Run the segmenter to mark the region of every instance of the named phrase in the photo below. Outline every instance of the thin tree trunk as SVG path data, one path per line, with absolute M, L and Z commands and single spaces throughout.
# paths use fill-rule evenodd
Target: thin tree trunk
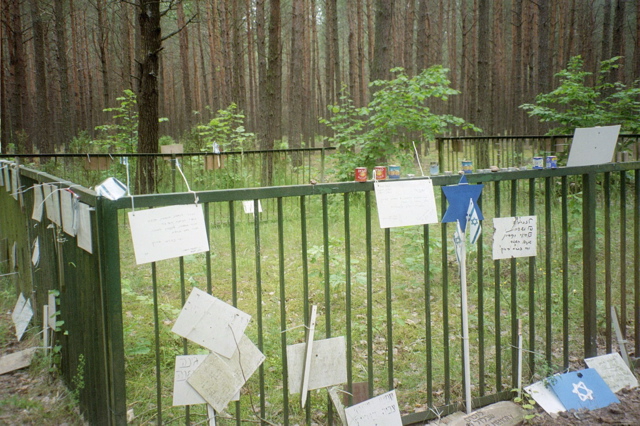
M 492 109 L 490 91 L 490 70 L 491 46 L 490 5 L 488 0 L 478 0 L 478 41 L 477 64 L 478 79 L 477 92 L 479 98 L 476 106 L 477 110 L 477 117 L 478 124 L 485 132 L 485 134 L 491 134 L 491 113 Z M 485 144 L 480 144 L 476 152 L 477 168 L 486 168 L 490 167 L 487 145 Z M 484 99 L 481 103 L 479 99 Z
M 57 71 L 60 87 L 60 121 L 59 125 L 60 133 L 59 138 L 65 146 L 70 140 L 72 135 L 75 134 L 75 125 L 71 108 L 68 72 L 66 33 L 66 19 L 64 11 L 64 0 L 54 1 L 54 10 L 56 41 L 56 53 Z
M 182 77 L 182 87 L 184 104 L 184 108 L 181 121 L 183 121 L 185 127 L 182 127 L 181 130 L 189 129 L 191 126 L 191 121 L 193 106 L 191 76 L 189 61 L 189 52 L 190 48 L 189 43 L 189 32 L 186 23 L 183 2 L 181 1 L 176 4 L 177 21 L 178 28 L 182 28 L 179 34 L 180 57 Z

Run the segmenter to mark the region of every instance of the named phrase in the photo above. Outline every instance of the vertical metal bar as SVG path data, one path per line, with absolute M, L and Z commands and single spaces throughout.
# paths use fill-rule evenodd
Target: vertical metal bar
M 386 335 L 387 343 L 388 369 L 388 390 L 394 390 L 393 357 L 393 323 L 392 300 L 391 269 L 391 262 L 390 247 L 391 243 L 390 234 L 390 228 L 385 228 L 385 272 L 386 294 L 386 305 L 387 337 Z
M 501 336 L 501 309 L 500 305 L 501 291 L 500 266 L 500 260 L 494 260 L 494 297 L 495 309 L 494 313 L 495 333 L 495 338 L 496 365 L 495 369 L 496 373 L 496 391 L 502 391 L 502 359 Z M 501 217 L 500 210 L 500 182 L 496 181 L 494 184 L 494 202 L 495 212 L 494 217 Z
M 324 183 L 325 179 L 325 149 L 326 148 L 322 147 L 321 152 L 321 180 L 320 178 L 321 183 Z
M 444 141 L 443 138 L 436 138 L 436 143 L 439 166 L 441 171 L 441 173 L 445 171 L 444 156 L 443 145 Z
M 325 304 L 325 315 L 326 319 L 325 328 L 326 339 L 332 337 L 331 302 L 330 269 L 329 235 L 328 201 L 328 196 L 326 193 L 322 195 L 322 206 L 323 228 L 324 263 L 324 282 Z M 328 424 L 333 424 L 333 408 L 329 396 L 327 399 L 327 420 Z
M 449 404 L 451 400 L 451 371 L 450 347 L 449 308 L 449 284 L 448 251 L 447 244 L 448 240 L 446 223 L 441 223 L 441 229 L 442 261 L 442 287 L 443 332 L 444 382 L 445 404 Z M 441 196 L 442 216 L 446 210 L 446 198 L 441 190 Z
M 429 225 L 423 225 L 423 249 L 424 253 L 423 258 L 424 265 L 425 317 L 425 341 L 426 345 L 425 349 L 426 361 L 427 387 L 427 406 L 433 407 L 433 366 L 432 345 L 431 306 L 431 286 L 430 263 L 429 227 Z
M 537 310 L 535 284 L 536 285 L 536 256 L 531 256 L 528 261 L 529 267 L 528 277 L 529 283 L 529 369 L 529 378 L 531 378 L 535 372 L 535 368 L 536 360 L 535 356 L 536 348 L 536 312 Z M 535 215 L 536 196 L 536 179 L 532 177 L 529 181 L 529 215 Z
M 479 396 L 484 396 L 486 391 L 485 376 L 485 358 L 484 311 L 484 265 L 483 234 L 481 231 L 477 241 L 477 261 L 478 309 L 478 355 L 479 381 L 478 385 L 479 389 Z M 478 200 L 478 206 L 481 211 L 482 209 L 482 194 Z
M 303 290 L 303 300 L 304 298 L 303 308 L 304 322 L 308 325 L 310 317 L 309 304 L 308 255 L 307 225 L 306 204 L 306 200 L 305 196 L 300 196 L 300 211 L 301 233 L 302 278 Z M 305 406 L 305 420 L 307 425 L 311 425 L 311 406 L 310 402 L 311 398 L 307 398 Z
M 568 180 L 567 176 L 562 176 L 561 185 L 561 191 L 562 239 L 562 263 L 563 311 L 563 369 L 569 368 L 569 244 L 568 231 L 569 227 L 568 206 Z
M 175 153 L 172 153 L 170 162 L 171 166 L 171 172 L 172 192 L 176 193 L 176 157 Z
M 346 327 L 346 344 L 347 366 L 347 382 L 348 402 L 349 406 L 353 405 L 353 367 L 352 362 L 353 358 L 352 347 L 352 306 L 351 293 L 352 289 L 351 276 L 351 250 L 350 207 L 350 202 L 349 193 L 344 193 L 344 207 L 345 257 L 345 294 L 346 311 L 345 315 Z
M 184 257 L 179 257 L 179 268 L 180 284 L 181 306 L 183 306 L 186 302 L 185 275 L 184 266 Z M 185 424 L 188 426 L 190 423 L 190 406 L 186 405 L 185 408 Z M 182 353 L 187 356 L 188 353 L 188 341 L 186 338 L 182 338 L 182 342 L 183 348 Z
M 640 170 L 636 169 L 635 172 L 635 188 L 634 211 L 634 279 L 634 322 L 635 352 L 636 354 L 640 352 L 640 182 L 638 181 L 640 178 Z
M 284 230 L 283 223 L 283 201 L 282 197 L 277 197 L 277 204 L 278 243 L 279 267 L 279 278 L 280 290 L 279 294 L 280 300 L 280 325 L 282 332 L 280 333 L 281 339 L 281 357 L 283 386 L 282 387 L 284 424 L 289 425 L 289 401 L 287 351 L 287 340 L 286 305 L 285 276 Z
M 611 190 L 610 172 L 605 172 L 604 175 L 604 234 L 604 247 L 605 277 L 605 305 L 606 331 L 605 335 L 606 345 L 606 352 L 611 354 L 612 348 L 611 308 L 612 304 L 612 291 L 611 286 L 612 282 L 611 263 L 611 232 L 610 219 L 611 201 L 610 188 Z
M 235 208 L 234 201 L 228 201 L 229 213 L 229 227 L 230 249 L 231 284 L 232 288 L 232 303 L 234 307 L 238 306 L 237 275 L 237 253 L 236 246 L 235 223 Z M 235 414 L 236 426 L 241 426 L 241 405 L 240 401 L 235 401 Z M 207 230 L 209 227 L 209 223 L 207 220 Z M 208 207 L 208 204 L 204 205 Z
M 596 181 L 594 173 L 582 174 L 583 188 L 583 273 L 584 335 L 584 357 L 592 357 L 597 355 L 597 306 L 596 301 L 597 297 L 596 288 L 596 254 L 595 250 L 596 236 L 596 223 L 595 219 L 596 211 Z
M 156 396 L 157 412 L 156 420 L 158 425 L 163 425 L 162 414 L 162 389 L 161 372 L 159 324 L 158 306 L 157 287 L 157 279 L 156 262 L 151 262 L 152 282 L 154 329 L 155 357 Z
M 620 171 L 620 213 L 620 222 L 619 224 L 620 234 L 620 316 L 619 321 L 623 337 L 626 337 L 627 300 L 626 296 L 627 278 L 627 225 L 626 210 L 627 198 L 626 193 L 627 179 L 625 171 Z
M 512 388 L 517 388 L 518 382 L 518 321 L 518 317 L 517 290 L 518 286 L 517 271 L 517 259 L 513 257 L 510 261 L 510 271 L 511 303 L 511 366 Z M 511 202 L 511 214 L 513 217 L 517 216 L 517 192 L 518 180 L 511 180 L 511 192 L 510 196 Z
M 109 386 L 108 401 L 109 425 L 126 424 L 126 387 L 122 311 L 119 235 L 114 230 L 118 230 L 118 221 L 117 210 L 109 200 L 99 197 L 96 203 L 97 230 L 99 253 L 95 254 L 99 256 L 100 262 L 100 279 L 101 283 L 104 332 L 106 338 L 105 347 L 106 373 L 108 377 Z
M 260 230 L 259 203 L 259 199 L 254 199 L 254 228 L 255 244 L 256 286 L 256 304 L 257 312 L 256 312 L 258 332 L 258 347 L 260 351 L 264 351 L 263 326 L 262 297 L 261 264 L 261 249 Z M 266 416 L 266 403 L 265 380 L 264 364 L 261 364 L 259 368 L 260 407 L 260 416 L 263 420 Z
M 552 366 L 552 345 L 553 341 L 552 336 L 553 333 L 552 328 L 553 323 L 552 312 L 552 216 L 551 212 L 552 208 L 551 204 L 552 200 L 551 194 L 552 188 L 552 178 L 546 176 L 544 189 L 545 203 L 545 320 L 546 358 L 547 366 Z
M 212 295 L 212 273 L 211 254 L 211 250 L 207 251 L 205 256 L 207 281 L 207 293 Z M 209 242 L 209 246 L 212 247 L 210 239 L 210 216 L 209 203 L 205 203 L 203 207 L 203 213 L 205 222 L 207 237 L 207 241 Z
M 365 191 L 365 224 L 366 240 L 367 296 L 367 372 L 368 390 L 369 398 L 374 397 L 374 390 L 373 351 L 373 309 L 372 258 L 372 246 L 371 223 L 371 191 Z

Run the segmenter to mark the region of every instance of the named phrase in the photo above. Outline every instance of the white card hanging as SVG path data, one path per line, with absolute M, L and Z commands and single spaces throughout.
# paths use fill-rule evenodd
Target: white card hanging
M 32 215 L 32 219 L 41 222 L 42 218 L 44 205 L 42 185 L 37 184 L 33 186 L 34 196 L 34 202 Z
M 91 212 L 91 207 L 85 203 L 79 202 L 77 212 L 77 246 L 90 253 L 92 253 L 92 238 L 91 217 L 90 210 Z

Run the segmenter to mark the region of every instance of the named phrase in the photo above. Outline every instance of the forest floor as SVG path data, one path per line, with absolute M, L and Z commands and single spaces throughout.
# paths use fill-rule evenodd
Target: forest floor
M 73 394 L 66 388 L 59 377 L 50 368 L 50 357 L 44 357 L 39 349 L 35 355 L 29 367 L 0 375 L 0 425 L 61 425 L 72 426 L 85 424 L 79 415 Z M 41 339 L 39 334 L 33 329 L 27 331 L 19 343 L 16 338 L 15 329 L 11 317 L 12 303 L 16 302 L 11 298 L 11 292 L 0 289 L 0 357 L 34 347 L 41 346 Z

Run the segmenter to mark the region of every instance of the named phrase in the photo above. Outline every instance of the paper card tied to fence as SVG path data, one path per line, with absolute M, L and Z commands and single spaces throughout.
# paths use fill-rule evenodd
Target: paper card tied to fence
M 252 316 L 194 287 L 171 330 L 177 334 L 227 358 L 232 357 Z

